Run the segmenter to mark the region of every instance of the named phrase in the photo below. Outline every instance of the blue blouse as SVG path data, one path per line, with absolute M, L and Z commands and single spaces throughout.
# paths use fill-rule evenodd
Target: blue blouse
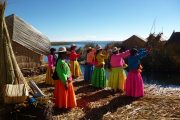
M 137 70 L 138 69 L 140 64 L 140 60 L 148 54 L 148 52 L 144 49 L 140 49 L 137 54 L 137 55 L 134 56 L 130 56 L 128 59 L 128 64 L 129 70 Z

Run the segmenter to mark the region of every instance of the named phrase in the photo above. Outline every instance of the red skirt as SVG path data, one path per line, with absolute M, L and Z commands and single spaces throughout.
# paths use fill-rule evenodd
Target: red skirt
M 64 85 L 60 80 L 56 80 L 55 83 L 54 98 L 55 98 L 54 103 L 55 103 L 55 107 L 60 108 L 72 108 L 77 106 L 75 94 L 72 82 L 71 81 L 68 85 L 68 89 L 66 90 Z

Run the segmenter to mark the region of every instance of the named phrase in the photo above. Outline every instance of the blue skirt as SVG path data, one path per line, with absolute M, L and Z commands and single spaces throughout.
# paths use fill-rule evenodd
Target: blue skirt
M 94 71 L 94 66 L 92 64 L 89 64 L 85 65 L 84 78 L 85 81 L 90 81 L 92 77 L 93 69 Z

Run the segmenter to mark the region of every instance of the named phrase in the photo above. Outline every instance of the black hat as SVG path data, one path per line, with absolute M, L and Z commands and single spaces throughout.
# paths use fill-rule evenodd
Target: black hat
M 50 48 L 51 53 L 52 52 L 56 51 L 56 49 L 54 48 Z
M 138 51 L 136 48 L 132 48 L 130 51 L 131 56 L 132 55 L 135 55 Z

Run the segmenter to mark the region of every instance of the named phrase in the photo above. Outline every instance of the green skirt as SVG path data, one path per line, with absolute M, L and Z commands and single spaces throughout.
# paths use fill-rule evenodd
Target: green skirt
M 92 86 L 99 88 L 103 88 L 106 87 L 106 72 L 104 68 L 99 68 L 95 67 L 95 69 L 94 69 L 91 82 Z

